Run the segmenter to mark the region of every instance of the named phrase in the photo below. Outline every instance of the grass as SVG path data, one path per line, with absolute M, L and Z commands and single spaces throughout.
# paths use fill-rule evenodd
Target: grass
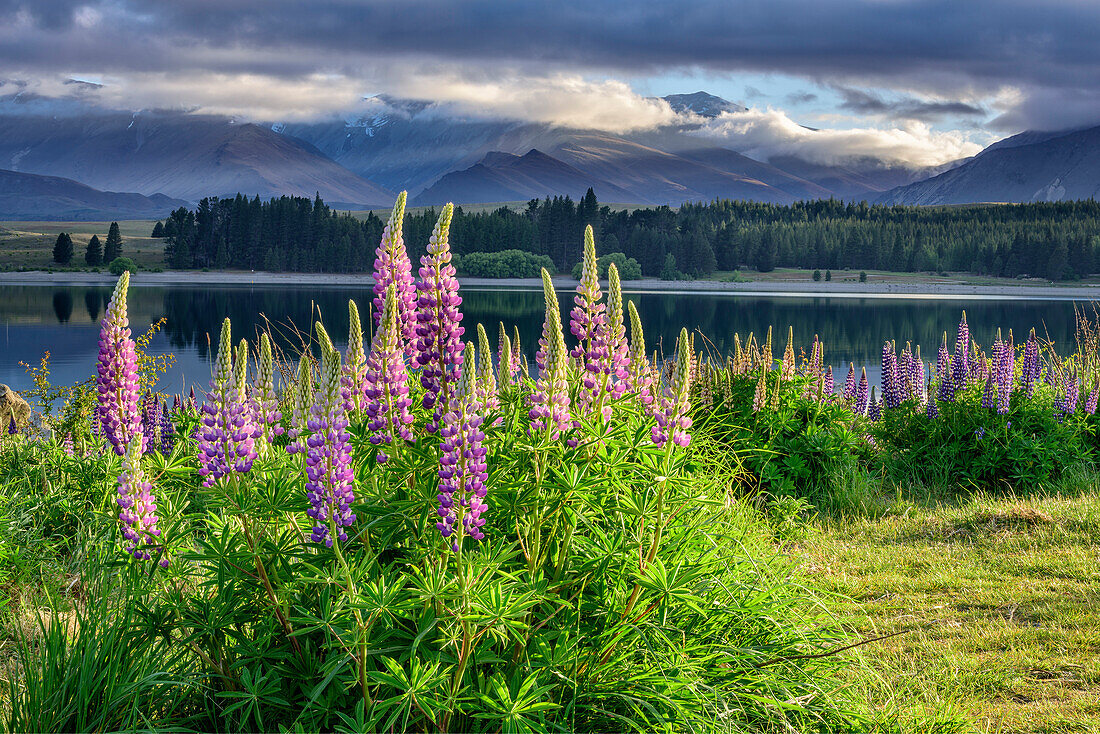
M 857 649 L 864 670 L 850 669 L 845 673 L 885 729 L 930 732 L 957 731 L 1043 733 L 1100 732 L 1100 568 L 1096 543 L 1100 533 L 1100 475 L 1091 470 L 1074 471 L 1056 487 L 1027 496 L 973 495 L 955 498 L 925 489 L 901 491 L 873 511 L 850 517 L 822 517 L 791 551 L 806 558 L 808 575 L 837 598 L 828 602 L 841 624 L 864 638 L 904 633 Z
M 74 244 L 74 256 L 69 269 L 83 269 L 85 248 L 92 235 L 99 235 L 101 242 L 105 242 L 110 222 L 62 222 L 0 221 L 0 270 L 62 268 L 52 261 L 52 250 L 58 234 L 62 232 L 70 233 Z M 149 237 L 155 222 L 151 220 L 129 220 L 118 222 L 123 240 L 123 255 L 134 259 L 139 267 L 146 269 L 164 266 L 164 240 Z

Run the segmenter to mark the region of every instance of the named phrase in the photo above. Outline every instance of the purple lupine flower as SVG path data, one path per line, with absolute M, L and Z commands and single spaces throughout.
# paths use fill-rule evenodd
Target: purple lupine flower
M 1087 414 L 1095 414 L 1097 408 L 1098 398 L 1100 398 L 1100 380 L 1094 380 L 1092 389 L 1086 401 L 1085 409 Z
M 141 465 L 143 437 L 135 433 L 124 454 L 122 471 L 118 478 L 118 495 L 117 503 L 120 509 L 119 517 L 122 533 L 128 544 L 126 550 L 139 560 L 151 559 L 150 551 L 159 549 L 161 532 L 158 525 L 157 507 L 151 484 L 147 479 Z M 165 568 L 168 564 L 167 559 L 162 559 L 160 563 Z
M 351 436 L 347 429 L 349 424 L 340 390 L 341 356 L 332 343 L 322 325 L 318 322 L 316 326 L 322 353 L 321 383 L 316 393 L 307 427 L 312 432 L 307 440 L 306 472 L 307 480 L 306 487 L 310 506 L 306 513 L 314 522 L 311 539 L 332 548 L 334 537 L 343 543 L 347 540 L 346 528 L 351 526 L 356 518 L 349 508 L 354 499 L 353 486 L 354 477 L 351 465 Z M 386 296 L 391 303 L 391 320 L 396 324 L 400 302 L 395 290 L 393 297 Z
M 366 414 L 368 418 L 369 441 L 376 447 L 393 446 L 397 440 L 414 440 L 410 428 L 414 418 L 409 411 L 412 401 L 409 397 L 409 378 L 400 341 L 396 290 L 391 286 L 387 291 L 382 320 L 379 328 L 375 333 L 367 363 L 365 377 Z M 379 463 L 385 463 L 389 457 L 383 448 L 379 448 L 375 457 Z
M 1079 383 L 1076 373 L 1071 373 L 1067 382 L 1064 406 L 1066 415 L 1075 413 L 1078 405 L 1079 395 Z
M 582 370 L 581 386 L 577 392 L 577 406 L 581 414 L 588 414 L 602 402 L 605 376 L 604 372 L 608 346 L 604 343 L 606 322 L 605 305 L 601 303 L 602 293 L 598 278 L 598 262 L 595 252 L 593 229 L 589 224 L 585 230 L 582 275 L 574 297 L 575 306 L 570 313 L 570 330 L 578 343 L 570 352 L 570 356 L 577 361 Z
M 935 373 L 935 378 L 941 381 L 945 379 L 948 374 L 948 367 L 950 358 L 947 341 L 947 333 L 943 331 L 943 338 L 938 352 Z
M 871 390 L 869 406 L 867 410 L 867 415 L 870 421 L 875 422 L 881 419 L 882 411 L 882 403 L 876 398 L 874 386 Z
M 428 244 L 426 255 L 421 258 L 420 278 L 416 285 L 419 294 L 417 304 L 417 361 L 423 368 L 420 379 L 425 391 L 422 401 L 423 407 L 433 411 L 427 427 L 430 432 L 436 432 L 439 420 L 450 404 L 450 394 L 461 377 L 463 369 L 462 315 L 459 310 L 462 300 L 458 293 L 459 285 L 455 275 L 449 244 L 449 228 L 454 208 L 448 203 L 441 212 Z
M 939 411 L 936 399 L 932 396 L 929 396 L 927 401 L 926 412 L 927 419 L 936 419 L 939 415 Z
M 487 493 L 486 449 L 483 444 L 484 434 L 481 429 L 483 409 L 477 398 L 476 381 L 471 375 L 472 370 L 466 370 L 452 397 L 452 403 L 443 415 L 441 431 L 438 507 L 436 527 L 444 538 L 452 538 L 451 549 L 458 552 L 464 535 L 479 541 L 483 539 L 485 519 L 482 515 L 487 506 L 484 500 Z M 464 363 L 471 364 L 475 358 L 473 344 L 466 344 Z
M 518 325 L 514 325 L 512 337 L 512 368 L 514 372 L 512 376 L 512 384 L 518 384 L 521 374 L 524 379 L 529 378 L 526 356 L 522 354 L 520 335 Z
M 376 251 L 373 293 L 373 319 L 376 330 L 380 323 L 387 288 L 391 283 L 395 286 L 398 302 L 399 330 L 402 336 L 406 356 L 411 360 L 417 357 L 417 292 L 412 273 L 412 265 L 404 243 L 402 233 L 407 192 L 402 191 L 398 196 Z
M 260 350 L 254 394 L 255 421 L 259 430 L 265 452 L 271 446 L 274 438 L 283 434 L 284 430 L 280 423 L 282 416 L 274 386 L 274 370 L 273 357 L 270 339 L 267 332 L 262 332 L 260 339 Z
M 968 360 L 970 345 L 969 327 L 966 321 L 966 315 L 964 310 L 958 328 L 955 349 L 951 364 L 951 373 L 953 381 L 951 394 L 953 399 L 954 392 L 965 387 L 970 376 L 970 364 Z
M 913 397 L 923 404 L 927 401 L 927 382 L 925 368 L 925 364 L 920 355 L 920 349 L 918 345 L 917 351 L 910 362 L 910 384 L 912 385 Z
M 866 367 L 862 367 L 861 375 L 856 392 L 855 401 L 855 409 L 858 415 L 867 415 L 869 407 L 869 385 L 866 373 Z
M 193 413 L 198 413 L 198 405 L 196 399 L 195 393 L 194 386 L 191 386 L 188 401 L 188 409 Z
M 345 409 L 350 413 L 361 411 L 365 404 L 365 379 L 367 358 L 364 348 L 364 337 L 359 312 L 357 306 L 353 300 L 349 300 L 349 334 L 346 355 L 341 382 L 342 395 L 345 402 Z
M 314 394 L 312 371 L 312 367 L 308 354 L 303 353 L 300 358 L 296 375 L 296 379 L 291 389 L 291 415 L 288 436 L 290 440 L 286 448 L 287 452 L 293 455 L 306 452 L 305 440 L 309 432 L 307 425 Z
M 174 424 L 166 404 L 164 404 L 160 413 L 161 418 L 160 427 L 160 437 L 161 441 L 160 450 L 163 455 L 170 455 L 175 445 L 175 437 L 176 433 Z
M 254 444 L 257 428 L 252 422 L 252 411 L 246 397 L 247 360 L 240 353 L 234 365 L 230 322 L 227 317 L 223 323 L 214 373 L 207 399 L 202 406 L 203 417 L 199 431 L 198 445 L 200 466 L 199 474 L 204 477 L 203 485 L 209 487 L 235 472 L 242 474 L 249 472 L 256 457 Z
M 530 399 L 531 405 L 529 416 L 530 423 L 529 432 L 533 434 L 544 431 L 551 440 L 558 439 L 562 431 L 572 427 L 569 391 L 567 382 L 569 353 L 566 349 L 562 332 L 559 304 L 548 272 L 543 267 L 542 274 L 546 307 L 543 335 L 540 345 L 544 355 L 544 366 L 539 372 L 535 391 Z
M 902 351 L 899 359 L 897 368 L 899 377 L 898 383 L 899 393 L 903 401 L 916 397 L 915 392 L 916 386 L 912 382 L 913 359 L 914 359 L 911 346 L 911 342 L 907 342 L 905 347 Z
M 687 331 L 682 328 L 677 344 L 677 359 L 672 378 L 665 391 L 660 409 L 656 414 L 657 424 L 650 430 L 653 443 L 659 447 L 665 447 L 670 438 L 673 444 L 686 448 L 690 442 L 690 435 L 686 432 L 693 424 L 690 416 L 691 358 L 692 358 Z
M 1030 398 L 1034 391 L 1034 384 L 1040 377 L 1039 345 L 1034 329 L 1032 329 L 1025 346 L 1021 369 L 1021 386 L 1026 396 Z
M 487 333 L 480 322 L 477 326 L 478 338 L 478 352 L 476 356 L 477 375 L 474 384 L 476 399 L 483 417 L 489 413 L 496 411 L 499 407 L 498 390 L 497 383 L 492 364 L 493 359 Z M 499 424 L 501 419 L 497 418 Z M 464 355 L 464 364 L 466 359 Z
M 1015 359 L 1011 331 L 1008 342 L 1001 342 L 1000 352 L 994 363 L 993 368 L 997 389 L 998 413 L 1005 414 L 1009 412 Z
M 135 342 L 130 337 L 126 306 L 129 271 L 120 276 L 102 321 L 99 347 L 97 384 L 99 399 L 98 414 L 105 437 L 119 456 L 125 455 L 134 435 L 142 435 L 139 382 Z M 143 435 L 142 452 L 146 449 Z
M 832 365 L 829 365 L 827 369 L 825 370 L 823 380 L 823 390 L 822 399 L 828 395 L 832 395 L 835 388 L 833 370 Z
M 66 455 L 70 456 L 74 456 L 75 454 L 72 436 L 71 432 L 66 432 L 63 438 L 62 447 Z
M 888 409 L 899 407 L 903 400 L 894 343 L 888 341 L 884 343 L 882 355 L 882 399 L 883 407 Z
M 984 439 L 985 431 L 984 427 L 980 427 L 975 430 L 974 434 L 978 440 Z
M 850 367 L 847 376 L 843 393 L 843 399 L 849 403 L 855 400 L 857 387 L 854 369 L 854 363 L 850 363 Z
M 631 324 L 630 331 L 630 356 L 628 378 L 629 383 L 627 390 L 632 394 L 644 405 L 648 414 L 654 407 L 654 398 L 652 390 L 652 372 L 646 352 L 644 336 L 640 316 L 633 301 L 628 301 L 628 310 Z
M 154 447 L 159 443 L 157 433 L 160 422 L 158 413 L 159 401 L 151 393 L 147 391 L 142 399 L 142 430 L 145 447 Z

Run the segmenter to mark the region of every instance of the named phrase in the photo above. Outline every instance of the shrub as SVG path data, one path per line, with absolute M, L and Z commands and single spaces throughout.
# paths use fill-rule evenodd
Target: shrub
M 133 272 L 137 272 L 137 266 L 131 258 L 125 257 L 118 257 L 110 262 L 108 269 L 112 275 L 119 276 L 125 271 Z
M 475 252 L 453 257 L 453 262 L 458 274 L 473 277 L 496 278 L 538 278 L 543 267 L 552 272 L 554 268 L 552 260 L 548 256 L 535 254 L 519 250 L 512 249 L 498 252 Z
M 614 263 L 619 271 L 620 280 L 642 280 L 642 274 L 640 265 L 636 259 L 627 257 L 624 253 L 616 252 L 598 258 L 598 278 L 606 279 L 610 263 Z M 582 263 L 577 263 L 573 268 L 571 274 L 573 278 L 579 280 L 582 273 Z

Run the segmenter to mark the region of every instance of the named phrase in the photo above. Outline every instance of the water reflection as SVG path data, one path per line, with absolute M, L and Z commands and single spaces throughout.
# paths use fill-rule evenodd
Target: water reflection
M 944 331 L 953 335 L 961 311 L 966 309 L 973 336 L 988 345 L 998 327 L 1013 330 L 1018 344 L 1032 327 L 1064 349 L 1073 349 L 1074 313 L 1073 301 L 848 297 L 645 293 L 626 292 L 626 298 L 634 301 L 641 315 L 650 349 L 670 351 L 681 325 L 700 332 L 718 353 L 731 351 L 734 333 L 762 335 L 773 324 L 778 353 L 785 339 L 787 326 L 793 326 L 796 343 L 806 348 L 816 333 L 826 346 L 826 363 L 835 366 L 841 380 L 849 362 L 868 365 L 870 378 L 877 379 L 882 341 L 889 339 L 921 345 L 925 357 L 934 356 Z M 140 334 L 148 324 L 165 317 L 165 328 L 149 345 L 153 353 L 174 353 L 178 363 L 161 387 L 174 391 L 193 384 L 203 387 L 210 377 L 210 344 L 216 341 L 222 318 L 231 317 L 236 337 L 253 337 L 259 329 L 271 327 L 278 348 L 296 352 L 301 342 L 297 332 L 321 316 L 332 335 L 343 339 L 348 327 L 347 299 L 356 299 L 367 323 L 371 295 L 368 288 L 251 287 L 245 288 L 141 287 L 131 287 L 129 302 L 131 327 Z M 97 324 L 111 295 L 111 287 L 6 286 L 0 295 L 0 381 L 19 389 L 30 384 L 18 362 L 36 363 L 46 349 L 51 352 L 54 380 L 67 384 L 92 376 L 97 349 Z M 518 326 L 527 356 L 532 362 L 543 319 L 542 291 L 506 289 L 463 290 L 464 325 L 471 333 L 478 322 L 484 323 L 495 345 L 498 322 Z M 572 304 L 572 292 L 558 294 L 566 320 Z M 74 310 L 76 299 L 83 299 L 84 310 Z

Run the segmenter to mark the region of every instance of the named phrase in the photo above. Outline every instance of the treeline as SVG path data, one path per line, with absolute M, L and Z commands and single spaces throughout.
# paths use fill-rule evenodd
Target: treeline
M 549 258 L 560 272 L 569 272 L 580 259 L 583 228 L 592 223 L 601 253 L 620 252 L 638 262 L 644 277 L 706 276 L 717 270 L 754 269 L 767 272 L 777 267 L 830 270 L 961 271 L 1008 277 L 1033 276 L 1059 280 L 1100 272 L 1100 205 L 1096 201 L 945 207 L 882 206 L 826 200 L 780 205 L 724 200 L 703 204 L 615 211 L 599 204 L 591 190 L 579 201 L 558 197 L 530 201 L 523 210 L 501 208 L 491 212 L 466 212 L 457 206 L 451 228 L 452 251 L 460 255 L 518 250 Z M 238 197 L 202 200 L 196 210 L 178 209 L 157 230 L 167 238 L 167 265 L 177 268 L 225 268 L 323 272 L 370 272 L 384 222 L 372 213 L 361 219 L 332 210 L 319 199 L 284 197 L 267 201 Z M 405 242 L 414 259 L 422 253 L 436 218 L 435 210 L 405 214 Z

